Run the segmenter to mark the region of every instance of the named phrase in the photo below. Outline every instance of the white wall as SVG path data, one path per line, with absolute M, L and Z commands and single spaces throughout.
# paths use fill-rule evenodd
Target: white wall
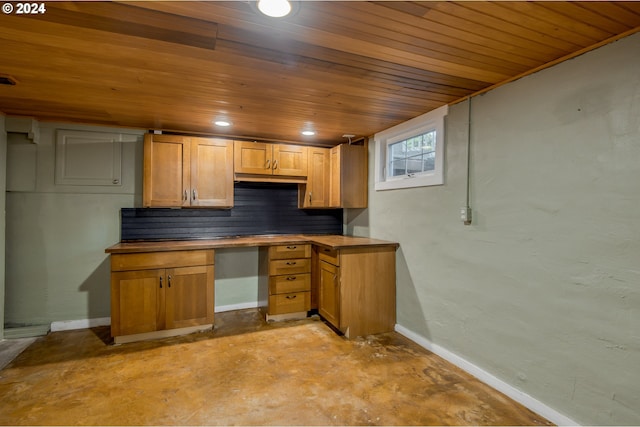
M 361 235 L 398 241 L 398 324 L 455 353 L 574 420 L 586 424 L 640 424 L 640 33 L 472 99 L 471 119 L 471 201 L 474 217 L 471 227 L 459 221 L 459 209 L 465 202 L 467 103 L 452 105 L 448 118 L 444 186 L 377 192 L 370 188 L 370 209 L 349 213 L 348 229 Z M 375 163 L 371 146 L 370 165 Z
M 119 241 L 120 235 L 119 209 L 123 207 L 131 207 L 140 199 L 141 177 L 142 151 L 141 139 L 135 143 L 123 143 L 122 176 L 122 187 L 85 186 L 55 185 L 55 137 L 57 129 L 64 129 L 127 133 L 141 136 L 142 131 L 41 122 L 40 127 L 41 136 L 39 144 L 34 144 L 21 134 L 9 133 L 8 152 L 6 267 L 6 287 L 5 320 L 7 326 L 44 325 L 57 321 L 110 317 L 110 264 L 105 248 Z
M 8 146 L 7 211 L 7 261 L 5 319 L 8 326 L 46 325 L 52 322 L 110 317 L 110 263 L 104 249 L 120 240 L 120 208 L 141 207 L 142 193 L 142 141 L 123 143 L 122 174 L 122 187 L 83 187 L 55 184 L 55 135 L 57 129 L 64 129 L 141 135 L 143 131 L 42 122 L 40 126 L 41 136 L 37 145 L 27 140 L 25 135 L 10 133 Z M 257 305 L 257 248 L 216 251 L 216 307 L 230 308 Z

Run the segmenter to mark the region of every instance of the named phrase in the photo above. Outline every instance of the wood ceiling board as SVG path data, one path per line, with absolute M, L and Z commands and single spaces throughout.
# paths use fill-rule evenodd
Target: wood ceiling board
M 210 121 L 224 113 L 234 124 L 228 135 L 332 145 L 343 141 L 342 134 L 369 135 L 439 107 L 535 71 L 640 28 L 640 2 L 378 2 L 302 2 L 298 14 L 283 21 L 263 18 L 247 2 L 206 2 L 165 1 L 124 3 L 104 2 L 49 2 L 49 16 L 0 16 L 1 73 L 13 75 L 19 82 L 16 86 L 0 86 L 0 110 L 48 119 L 220 135 Z M 312 123 L 318 132 L 317 138 L 304 139 L 299 132 L 305 123 Z
M 312 25 L 314 21 L 324 22 L 323 29 L 332 32 L 339 32 L 350 38 L 364 40 L 397 49 L 402 51 L 406 51 L 468 66 L 500 72 L 527 69 L 520 62 L 532 66 L 540 62 L 523 57 L 489 49 L 480 43 L 471 50 L 467 44 L 464 49 L 453 43 L 451 38 L 437 35 L 422 23 L 420 27 L 410 25 L 406 22 L 399 22 L 389 19 L 381 22 L 378 16 L 364 13 L 353 13 L 353 9 L 347 4 L 332 3 L 331 11 L 316 10 L 307 25 Z
M 575 2 L 548 2 L 544 7 L 564 16 L 571 19 L 576 19 L 587 23 L 591 26 L 606 33 L 608 37 L 631 29 L 632 27 L 609 18 L 609 16 L 603 11 L 604 7 L 597 11 L 593 11 L 583 6 L 583 3 Z
M 557 51 L 557 48 L 543 44 L 536 38 L 528 38 L 503 32 L 500 25 L 497 29 L 489 28 L 483 22 L 479 25 L 468 21 L 457 19 L 451 15 L 445 14 L 437 10 L 435 5 L 429 9 L 427 17 L 407 17 L 396 9 L 397 2 L 386 2 L 383 7 L 377 3 L 375 7 L 366 6 L 381 20 L 388 18 L 400 21 L 406 19 L 408 23 L 426 28 L 433 34 L 440 34 L 448 43 L 466 46 L 470 49 L 480 46 L 486 46 L 498 51 L 517 52 L 521 55 L 528 55 L 528 52 L 534 52 L 538 55 L 548 56 L 550 51 Z M 361 9 L 364 5 L 353 1 L 352 7 Z M 486 4 L 485 2 L 469 2 L 470 4 L 475 3 Z M 447 21 L 446 25 L 438 19 Z M 513 13 L 509 16 L 513 19 Z
M 160 12 L 142 10 L 136 7 L 115 3 L 111 5 L 100 2 L 88 5 L 82 2 L 70 4 L 53 2 L 48 5 L 47 12 L 41 15 L 25 15 L 25 19 L 32 19 L 38 22 L 47 21 L 80 28 L 87 28 L 93 30 L 145 39 L 149 39 L 206 49 L 214 49 L 217 31 L 217 24 L 190 18 L 184 18 Z
M 315 2 L 303 3 L 296 17 L 280 22 L 275 28 L 272 20 L 266 20 L 256 14 L 242 2 L 207 2 L 199 4 L 202 16 L 217 20 L 220 24 L 235 26 L 239 28 L 250 28 L 252 32 L 271 34 L 278 34 L 280 42 L 275 47 L 286 50 L 286 45 L 289 39 L 316 45 L 323 47 L 338 49 L 344 52 L 394 62 L 423 70 L 439 72 L 453 76 L 479 80 L 488 83 L 498 81 L 504 78 L 504 73 L 479 69 L 459 64 L 449 61 L 426 57 L 410 52 L 396 49 L 364 40 L 354 39 L 340 33 L 334 33 L 323 28 L 323 23 L 315 19 L 309 5 L 320 5 L 331 9 L 333 2 Z M 150 2 L 153 4 L 136 3 L 143 7 L 186 13 L 184 5 L 168 4 L 164 2 Z M 311 22 L 311 25 L 299 25 L 298 21 Z M 309 18 L 305 18 L 305 14 L 310 14 Z
M 604 2 L 598 2 L 598 4 L 591 4 L 594 2 L 579 2 L 580 6 L 585 9 L 590 10 L 599 15 L 603 15 L 626 26 L 630 29 L 637 26 L 638 15 L 640 15 L 640 2 L 634 2 L 630 1 L 622 4 L 618 3 Z M 637 8 L 635 12 L 631 9 L 634 7 Z
M 540 30 L 559 38 L 571 40 L 579 45 L 583 47 L 591 45 L 611 36 L 611 34 L 591 26 L 587 23 L 568 17 L 549 9 L 544 5 L 544 1 L 530 4 L 527 2 L 506 2 L 498 4 L 512 12 L 520 13 L 520 21 Z

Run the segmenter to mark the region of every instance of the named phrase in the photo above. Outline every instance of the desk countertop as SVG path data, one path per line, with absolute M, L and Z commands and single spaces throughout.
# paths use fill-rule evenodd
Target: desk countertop
M 268 235 L 229 237 L 214 239 L 192 240 L 158 241 L 124 242 L 118 243 L 107 248 L 104 252 L 113 254 L 185 250 L 210 249 L 241 247 L 253 247 L 289 244 L 302 244 L 307 243 L 319 245 L 335 249 L 382 246 L 392 246 L 396 248 L 400 245 L 395 242 L 359 237 L 336 235 Z

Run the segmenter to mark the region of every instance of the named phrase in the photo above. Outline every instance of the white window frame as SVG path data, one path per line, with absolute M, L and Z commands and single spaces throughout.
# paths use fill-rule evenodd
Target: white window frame
M 374 135 L 375 147 L 375 191 L 438 185 L 442 185 L 444 181 L 444 144 L 445 140 L 444 129 L 444 119 L 448 112 L 448 106 L 446 105 Z M 432 130 L 436 130 L 435 170 L 401 176 L 387 177 L 386 171 L 389 145 L 404 140 L 426 133 Z

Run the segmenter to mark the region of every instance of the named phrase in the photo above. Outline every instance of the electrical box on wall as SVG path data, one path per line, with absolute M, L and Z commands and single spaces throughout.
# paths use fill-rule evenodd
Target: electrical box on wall
M 471 224 L 472 216 L 472 211 L 470 207 L 464 207 L 460 208 L 460 218 L 466 226 Z

